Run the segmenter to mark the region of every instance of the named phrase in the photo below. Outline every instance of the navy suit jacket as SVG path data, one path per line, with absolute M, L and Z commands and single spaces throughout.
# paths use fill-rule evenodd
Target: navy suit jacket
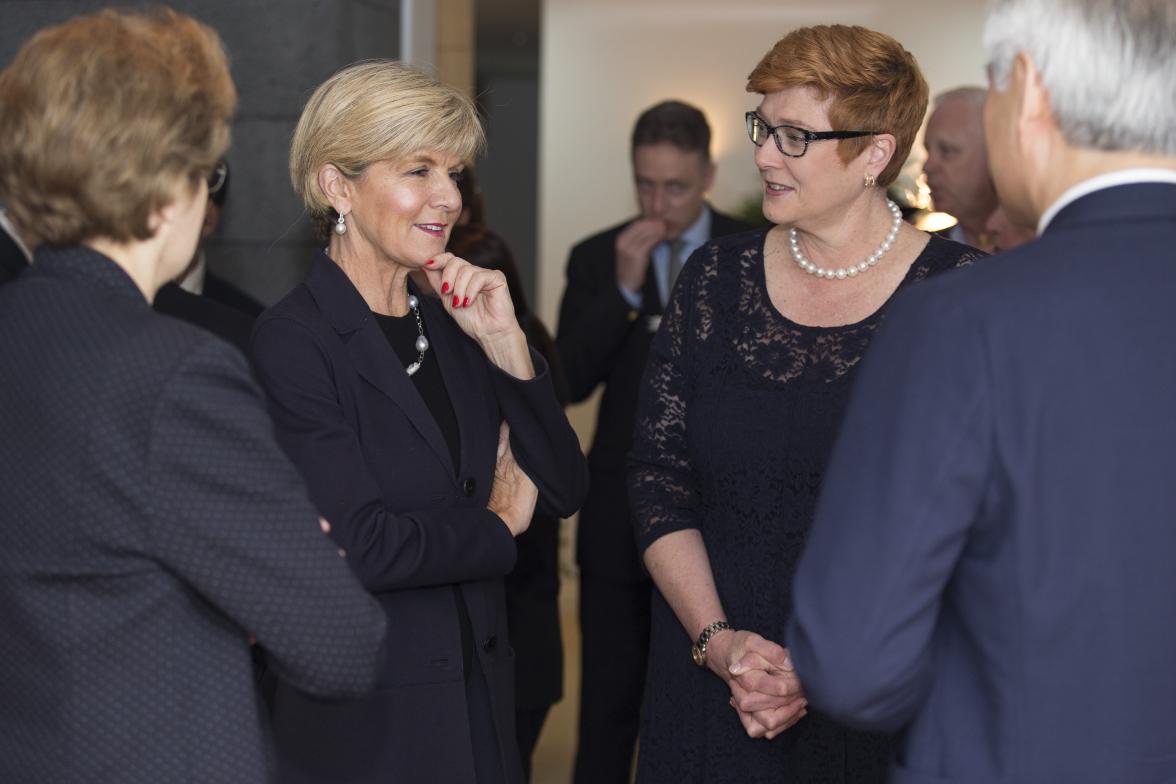
M 1176 781 L 1176 626 L 1171 619 L 1176 587 L 1176 324 L 1176 184 L 1144 183 L 1100 189 L 1064 207 L 1039 239 L 980 265 L 931 280 L 896 301 L 865 360 L 822 493 L 811 537 L 795 578 L 795 610 L 786 640 L 812 706 L 857 727 L 906 732 L 892 780 L 896 783 L 1144 784 Z
M 641 309 L 634 309 L 619 292 L 616 279 L 616 238 L 632 221 L 624 222 L 579 242 L 571 251 L 566 270 L 567 282 L 560 308 L 557 345 L 573 403 L 585 400 L 600 384 L 604 384 L 589 461 L 592 485 L 577 528 L 577 560 L 583 573 L 623 582 L 640 582 L 648 579 L 636 549 L 628 501 L 626 463 L 635 424 L 638 395 L 650 347 L 662 314 L 661 296 L 652 264 L 645 279 Z M 746 224 L 707 207 L 711 212 L 711 238 L 733 234 L 751 228 Z
M 268 395 L 280 442 L 304 475 L 315 503 L 333 526 L 332 533 L 359 578 L 383 606 L 389 623 L 389 645 L 374 696 L 357 705 L 330 706 L 280 687 L 275 699 L 274 720 L 283 782 L 472 781 L 474 755 L 468 721 L 459 621 L 452 585 L 460 585 L 474 631 L 475 658 L 489 685 L 500 749 L 510 783 L 522 781 L 514 730 L 513 654 L 509 645 L 502 578 L 515 565 L 516 543 L 503 521 L 486 507 L 493 482 L 500 422 L 510 423 L 513 454 L 557 513 L 565 517 L 575 512 L 586 490 L 587 469 L 577 440 L 554 393 L 544 360 L 532 351 L 537 377 L 521 382 L 492 365 L 475 342 L 463 334 L 435 298 L 419 298 L 431 345 L 425 361 L 439 363 L 460 430 L 460 465 L 454 466 L 442 432 L 369 309 L 342 269 L 322 254 L 302 285 L 259 318 L 253 337 L 254 367 Z
M 153 309 L 160 313 L 177 318 L 206 330 L 237 347 L 242 353 L 247 352 L 254 319 L 250 315 L 203 295 L 192 293 L 182 288 L 178 283 L 170 282 L 159 288 L 152 304 Z
M 298 473 L 276 443 L 263 401 L 240 352 L 204 331 L 154 313 L 130 277 L 107 257 L 85 248 L 42 249 L 34 265 L 0 291 L 0 475 L 5 479 L 0 495 L 0 782 L 260 782 L 269 780 L 269 747 L 254 685 L 247 637 L 253 634 L 285 679 L 319 698 L 353 695 L 373 685 L 385 619 L 325 537 Z

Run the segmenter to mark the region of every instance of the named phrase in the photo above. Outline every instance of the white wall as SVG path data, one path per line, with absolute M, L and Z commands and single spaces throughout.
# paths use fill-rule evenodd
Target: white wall
M 934 93 L 959 85 L 985 83 L 980 35 L 985 0 L 823 0 L 819 3 L 775 0 L 544 0 L 541 65 L 538 259 L 538 310 L 554 330 L 568 249 L 578 240 L 635 212 L 628 152 L 628 138 L 639 111 L 665 98 L 678 98 L 699 105 L 708 115 L 714 135 L 713 152 L 720 168 L 712 199 L 719 209 L 732 207 L 760 188 L 743 127 L 743 113 L 757 103 L 758 97 L 744 92 L 745 78 L 764 53 L 791 28 L 824 23 L 860 24 L 892 35 L 917 57 Z

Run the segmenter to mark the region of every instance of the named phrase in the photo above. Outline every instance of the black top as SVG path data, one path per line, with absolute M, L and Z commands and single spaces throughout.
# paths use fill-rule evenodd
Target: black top
M 456 416 L 436 358 L 435 349 L 431 347 L 425 354 L 421 366 L 415 374 L 410 377 L 441 431 L 451 455 L 454 466 L 460 466 L 460 436 Z M 419 334 L 415 317 L 411 309 L 405 316 L 396 317 L 373 313 L 380 327 L 405 368 L 417 360 L 420 355 L 414 346 Z M 422 324 L 427 339 L 429 332 L 422 313 Z
M 670 532 L 694 527 L 702 532 L 720 599 L 731 623 L 781 643 L 791 609 L 791 579 L 813 517 L 824 471 L 850 394 L 855 371 L 888 306 L 854 325 L 826 328 L 799 325 L 779 314 L 767 295 L 763 262 L 764 229 L 716 240 L 695 253 L 681 275 L 652 348 L 640 399 L 628 481 L 640 550 Z M 890 751 L 889 738 L 846 731 L 812 711 L 798 725 L 771 741 L 749 738 L 728 703 L 729 689 L 717 676 L 692 664 L 689 650 L 692 642 L 660 594 L 655 591 L 652 615 L 651 656 L 641 735 L 640 782 L 850 782 L 857 784 L 885 781 Z M 933 236 L 899 287 L 971 262 L 983 254 L 966 246 Z

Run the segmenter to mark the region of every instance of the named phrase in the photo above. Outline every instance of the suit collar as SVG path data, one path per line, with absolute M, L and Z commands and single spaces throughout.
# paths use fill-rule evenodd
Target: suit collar
M 660 288 L 657 277 L 651 260 L 650 266 L 647 270 L 643 286 L 642 295 L 642 311 L 647 314 L 652 315 L 659 315 L 663 312 Z
M 124 269 L 109 257 L 90 248 L 78 245 L 56 248 L 43 245 L 36 250 L 34 264 L 30 273 L 64 279 L 85 281 L 131 303 L 150 307 L 143 293 Z
M 709 205 L 704 203 L 703 208 L 694 222 L 681 233 L 681 239 L 685 241 L 684 247 L 690 252 L 707 242 L 713 234 L 712 227 L 713 213 Z
M 33 255 L 11 223 L 4 208 L 0 206 L 0 243 L 5 246 L 0 254 L 0 263 L 7 267 L 14 265 L 17 260 L 15 256 L 19 255 L 23 264 L 15 265 L 14 269 L 22 269 L 31 263 Z M 10 264 L 9 253 L 13 256 Z
M 1078 226 L 1101 223 L 1116 224 L 1126 221 L 1153 220 L 1176 220 L 1176 183 L 1158 182 L 1139 182 L 1135 183 L 1115 185 L 1086 193 L 1067 203 L 1051 218 L 1045 228 L 1045 233 Z
M 387 397 L 402 410 L 413 426 L 446 468 L 448 476 L 457 477 L 448 446 L 436 422 L 364 300 L 345 273 L 323 252 L 316 260 L 304 283 L 322 314 L 344 343 L 351 361 L 359 375 Z M 450 351 L 439 316 L 444 319 L 445 314 L 418 293 L 410 280 L 409 287 L 422 301 L 422 316 L 425 320 L 432 346 L 425 361 L 441 361 L 441 355 Z M 446 373 L 446 362 L 442 362 L 442 374 L 452 398 L 458 386 L 451 373 Z M 460 407 L 455 403 L 454 407 L 461 428 Z
M 339 266 L 326 255 L 325 251 L 320 251 L 304 283 L 319 309 L 336 332 L 342 335 L 357 331 L 367 323 L 374 323 L 369 308 L 354 285 Z
M 686 256 L 716 236 L 727 234 L 741 226 L 738 222 L 731 220 L 714 210 L 710 204 L 706 203 L 699 217 L 681 236 L 687 241 Z M 663 276 L 658 274 L 651 258 L 650 268 L 647 272 L 642 292 L 643 302 L 642 311 L 649 315 L 659 315 L 663 313 L 661 285 L 659 281 Z M 660 243 L 655 250 L 667 247 L 667 243 Z

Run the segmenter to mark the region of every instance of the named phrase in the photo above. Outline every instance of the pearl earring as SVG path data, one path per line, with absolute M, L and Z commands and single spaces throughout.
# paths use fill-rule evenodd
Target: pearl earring
M 336 235 L 343 236 L 347 231 L 347 227 L 344 215 L 340 213 L 333 230 Z

